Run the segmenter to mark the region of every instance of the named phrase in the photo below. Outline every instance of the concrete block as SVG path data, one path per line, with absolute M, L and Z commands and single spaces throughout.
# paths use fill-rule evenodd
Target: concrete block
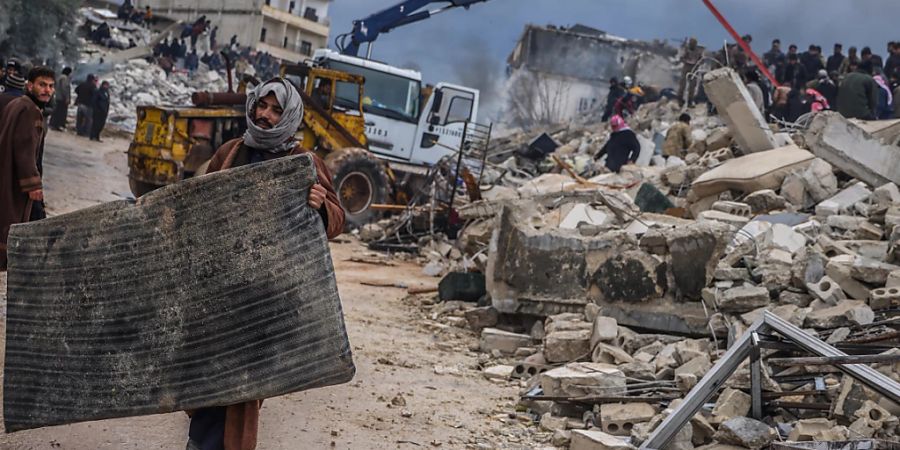
M 846 295 L 843 291 L 838 283 L 832 279 L 826 276 L 816 283 L 807 283 L 807 290 L 812 296 L 830 305 L 835 305 L 840 301 L 846 299 Z
M 826 275 L 839 285 L 841 289 L 851 298 L 856 299 L 863 299 L 868 298 L 869 287 L 853 278 L 851 273 L 853 264 L 857 258 L 850 255 L 839 255 L 830 259 L 825 268 Z
M 725 146 L 720 148 L 718 150 L 708 151 L 702 155 L 696 164 L 708 167 L 712 161 L 717 161 L 720 163 L 734 158 L 734 154 L 730 147 Z
M 898 145 L 898 140 L 900 140 L 900 120 L 896 119 L 867 121 L 856 119 L 850 119 L 850 121 L 861 128 L 873 137 L 880 140 L 886 144 L 891 145 Z
M 870 199 L 873 204 L 880 208 L 888 208 L 895 205 L 900 204 L 900 188 L 894 183 L 887 183 L 873 190 L 873 193 Z
M 735 417 L 743 417 L 748 415 L 751 407 L 751 399 L 750 395 L 736 389 L 726 388 L 720 394 L 715 404 L 711 414 L 710 423 L 719 424 Z
M 508 380 L 512 375 L 514 370 L 514 366 L 508 365 L 498 365 L 485 368 L 482 373 L 487 379 Z
M 723 212 L 729 214 L 748 218 L 751 217 L 751 208 L 748 204 L 744 203 L 728 201 L 717 201 L 712 206 L 712 210 Z
M 641 380 L 655 380 L 655 366 L 652 362 L 639 361 L 638 358 L 639 355 L 635 355 L 635 361 L 629 363 L 620 365 L 619 368 L 628 377 Z
M 889 411 L 871 400 L 867 400 L 863 404 L 854 414 L 858 418 L 866 419 L 870 426 L 876 430 L 881 428 L 888 422 L 897 420 Z
M 549 333 L 545 336 L 543 353 L 547 361 L 551 363 L 573 361 L 591 353 L 591 330 L 575 330 L 573 331 L 556 331 Z
M 856 203 L 864 201 L 868 199 L 872 193 L 863 183 L 856 183 L 841 191 L 832 197 L 820 202 L 815 209 L 816 215 L 820 217 L 825 217 L 850 212 Z
M 603 316 L 598 316 L 594 319 L 593 324 L 591 338 L 591 348 L 595 347 L 598 342 L 608 342 L 616 339 L 618 335 L 618 325 L 615 319 Z
M 748 417 L 735 417 L 722 423 L 714 437 L 717 441 L 727 444 L 737 445 L 752 449 L 759 449 L 767 446 L 776 439 L 777 433 L 774 429 L 762 422 Z
M 637 448 L 620 438 L 598 430 L 572 430 L 569 450 L 635 450 Z
M 634 358 L 626 352 L 620 348 L 612 345 L 601 342 L 598 342 L 594 348 L 592 353 L 591 360 L 596 363 L 619 364 L 625 364 L 634 362 Z
M 876 285 L 884 285 L 889 274 L 896 270 L 900 270 L 900 266 L 895 265 L 864 257 L 860 257 L 855 259 L 851 269 L 851 276 L 856 279 L 864 282 Z
M 687 362 L 675 369 L 675 375 L 684 374 L 690 374 L 700 379 L 706 374 L 712 366 L 712 364 L 708 355 L 704 354 L 693 359 Z
M 768 291 L 765 287 L 751 286 L 743 286 L 729 289 L 724 292 L 719 300 L 719 307 L 722 311 L 729 312 L 747 312 L 769 304 L 770 300 Z
M 805 191 L 813 202 L 818 203 L 830 198 L 838 192 L 838 183 L 832 166 L 820 158 L 815 158 L 806 169 L 799 173 L 800 178 L 804 186 Z
M 736 72 L 728 67 L 708 72 L 703 78 L 704 89 L 709 99 L 716 107 L 719 113 L 725 121 L 739 147 L 746 153 L 752 153 L 772 149 L 777 146 L 775 137 L 762 114 L 755 105 L 747 89 Z
M 871 223 L 869 220 L 864 222 L 860 223 L 856 231 L 856 238 L 860 240 L 881 240 L 884 236 L 884 230 L 879 225 Z
M 785 176 L 780 187 L 781 196 L 789 203 L 799 210 L 804 210 L 813 205 L 814 203 L 806 190 L 804 182 L 799 172 L 793 172 Z
M 706 355 L 707 357 L 710 352 L 710 342 L 706 339 L 686 339 L 675 343 L 676 358 L 681 363 L 685 363 L 697 357 Z
M 657 413 L 656 407 L 647 403 L 631 403 L 617 404 L 609 403 L 601 405 L 600 410 L 601 426 L 603 431 L 611 435 L 622 436 L 630 436 L 634 426 L 640 423 L 649 422 Z
M 550 396 L 582 397 L 587 396 L 614 396 L 625 395 L 626 389 L 626 379 L 621 370 L 607 364 L 591 363 L 571 363 L 564 366 L 550 370 L 540 375 L 540 383 L 545 395 Z
M 851 300 L 843 300 L 838 302 L 836 306 L 821 308 L 815 308 L 806 316 L 805 325 L 807 327 L 821 329 L 835 328 L 845 326 L 867 325 L 874 321 L 874 313 L 870 307 L 863 301 Z
M 510 354 L 514 354 L 519 347 L 526 347 L 532 345 L 532 340 L 531 336 L 527 335 L 509 332 L 493 328 L 484 328 L 481 333 L 480 348 L 483 352 L 490 352 L 494 350 L 498 350 L 503 353 Z
M 776 223 L 771 226 L 763 235 L 762 242 L 764 248 L 775 248 L 787 251 L 792 255 L 796 253 L 807 245 L 807 238 L 787 225 Z
M 900 183 L 900 147 L 884 144 L 836 112 L 823 112 L 815 115 L 810 126 L 805 134 L 806 142 L 814 154 L 846 173 L 862 181 L 870 186 L 880 186 L 889 182 Z
M 785 198 L 779 195 L 773 189 L 764 189 L 748 194 L 744 199 L 745 203 L 750 206 L 752 214 L 763 214 L 775 210 L 780 210 L 785 208 L 786 204 Z

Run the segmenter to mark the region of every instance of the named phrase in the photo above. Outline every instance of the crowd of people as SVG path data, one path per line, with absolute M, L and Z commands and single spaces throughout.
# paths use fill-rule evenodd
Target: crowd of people
M 759 110 L 770 121 L 795 122 L 806 113 L 823 110 L 835 110 L 849 118 L 880 120 L 900 117 L 900 42 L 890 42 L 887 46 L 888 56 L 884 59 L 867 46 L 858 51 L 857 47 L 850 47 L 845 56 L 842 43 L 835 44 L 831 55 L 825 56 L 820 46 L 810 45 L 807 51 L 800 53 L 796 44 L 789 45 L 786 53 L 781 50 L 781 41 L 776 38 L 760 60 L 769 74 L 764 73 L 752 60 L 741 44 L 732 44 L 717 52 L 709 53 L 693 38 L 689 38 L 681 49 L 681 78 L 677 91 L 656 88 L 633 82 L 631 78 L 611 79 L 609 93 L 603 118 L 604 122 L 614 115 L 626 117 L 634 112 L 641 103 L 656 101 L 661 97 L 673 98 L 690 106 L 707 100 L 700 80 L 705 72 L 720 67 L 729 66 L 739 73 Z M 752 44 L 752 36 L 748 35 L 741 39 L 748 47 Z

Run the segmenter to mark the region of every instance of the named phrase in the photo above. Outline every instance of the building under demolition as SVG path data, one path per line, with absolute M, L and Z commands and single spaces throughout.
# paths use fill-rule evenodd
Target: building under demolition
M 677 49 L 660 41 L 649 42 L 630 40 L 582 25 L 565 28 L 550 25 L 546 26 L 527 25 L 514 50 L 508 58 L 509 108 L 518 123 L 525 125 L 540 123 L 559 123 L 600 107 L 608 92 L 608 80 L 612 77 L 630 76 L 638 83 L 660 87 L 672 87 L 677 84 L 678 74 L 675 64 Z

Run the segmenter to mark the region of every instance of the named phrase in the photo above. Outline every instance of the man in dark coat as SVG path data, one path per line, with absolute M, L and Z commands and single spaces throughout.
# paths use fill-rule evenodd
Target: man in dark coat
M 781 83 L 792 87 L 805 85 L 809 78 L 804 65 L 800 64 L 799 57 L 796 53 L 787 55 L 787 64 L 783 67 L 781 79 Z
M 876 116 L 875 112 L 878 104 L 879 87 L 871 75 L 873 64 L 870 59 L 860 63 L 857 71 L 846 75 L 839 87 L 837 99 L 837 109 L 844 117 L 868 120 L 875 120 Z
M 829 73 L 839 71 L 845 58 L 842 52 L 842 44 L 836 43 L 834 46 L 834 51 L 832 55 L 828 58 L 826 65 L 826 71 Z
M 605 154 L 607 157 L 605 165 L 609 170 L 618 173 L 625 164 L 634 164 L 639 156 L 641 148 L 640 144 L 634 132 L 629 127 L 621 116 L 617 115 L 610 118 L 610 125 L 613 131 L 609 139 L 600 151 L 595 155 L 594 160 L 600 160 Z
M 86 80 L 77 86 L 75 90 L 77 110 L 76 119 L 76 128 L 78 136 L 88 136 L 91 129 L 91 124 L 93 116 L 92 107 L 93 96 L 97 88 L 95 75 L 89 74 Z
M 55 73 L 47 67 L 37 67 L 28 72 L 27 94 L 14 99 L 2 110 L 0 121 L 0 183 L 4 184 L 0 190 L 0 270 L 5 270 L 7 266 L 7 243 L 10 227 L 14 224 L 37 220 L 44 218 L 43 205 L 42 172 L 41 164 L 46 126 L 42 110 L 50 100 L 54 93 Z
M 301 123 L 303 106 L 300 95 L 290 82 L 281 78 L 274 78 L 258 87 L 248 94 L 247 121 L 248 128 L 243 138 L 234 139 L 223 144 L 216 152 L 209 164 L 207 173 L 225 170 L 235 167 L 303 153 L 304 149 L 296 142 L 294 135 Z M 256 449 L 259 415 L 262 400 L 256 400 L 234 405 L 200 409 L 191 413 L 188 449 L 251 450 Z M 312 153 L 319 182 L 310 188 L 307 200 L 310 207 L 318 211 L 322 219 L 329 239 L 338 236 L 343 230 L 345 215 L 332 185 L 331 176 L 323 160 Z
M 69 76 L 73 70 L 69 67 L 65 67 L 56 82 L 56 89 L 54 109 L 50 121 L 50 127 L 55 130 L 59 131 L 63 131 L 66 126 L 68 107 L 71 101 L 71 84 Z
M 100 135 L 105 125 L 108 115 L 110 103 L 110 95 L 109 88 L 110 86 L 108 81 L 103 81 L 100 87 L 95 93 L 92 100 L 92 120 L 90 136 L 91 140 L 100 142 Z
M 619 82 L 617 78 L 614 77 L 609 80 L 609 92 L 607 97 L 607 101 L 602 120 L 604 122 L 608 121 L 610 117 L 614 114 L 614 107 L 617 101 L 625 95 L 625 90 Z

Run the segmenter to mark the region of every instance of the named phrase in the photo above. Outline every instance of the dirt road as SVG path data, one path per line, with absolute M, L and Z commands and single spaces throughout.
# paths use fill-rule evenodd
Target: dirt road
M 289 395 L 265 401 L 262 413 L 259 450 L 332 448 L 347 449 L 443 448 L 535 448 L 533 440 L 550 440 L 519 418 L 510 417 L 519 384 L 489 381 L 482 377 L 478 353 L 468 350 L 477 339 L 473 332 L 442 323 L 437 309 L 426 297 L 407 297 L 406 289 L 373 287 L 362 283 L 404 283 L 408 285 L 435 285 L 439 279 L 424 276 L 418 263 L 371 253 L 351 238 L 332 244 L 333 258 L 357 371 L 355 379 L 348 384 Z M 60 214 L 96 204 L 129 196 L 125 155 L 127 141 L 113 138 L 99 145 L 74 135 L 50 132 L 45 159 L 46 196 L 50 214 Z M 172 414 L 92 422 L 0 435 L 0 449 L 184 449 L 188 420 L 182 412 Z M 0 274 L 0 300 L 5 317 L 5 274 Z

